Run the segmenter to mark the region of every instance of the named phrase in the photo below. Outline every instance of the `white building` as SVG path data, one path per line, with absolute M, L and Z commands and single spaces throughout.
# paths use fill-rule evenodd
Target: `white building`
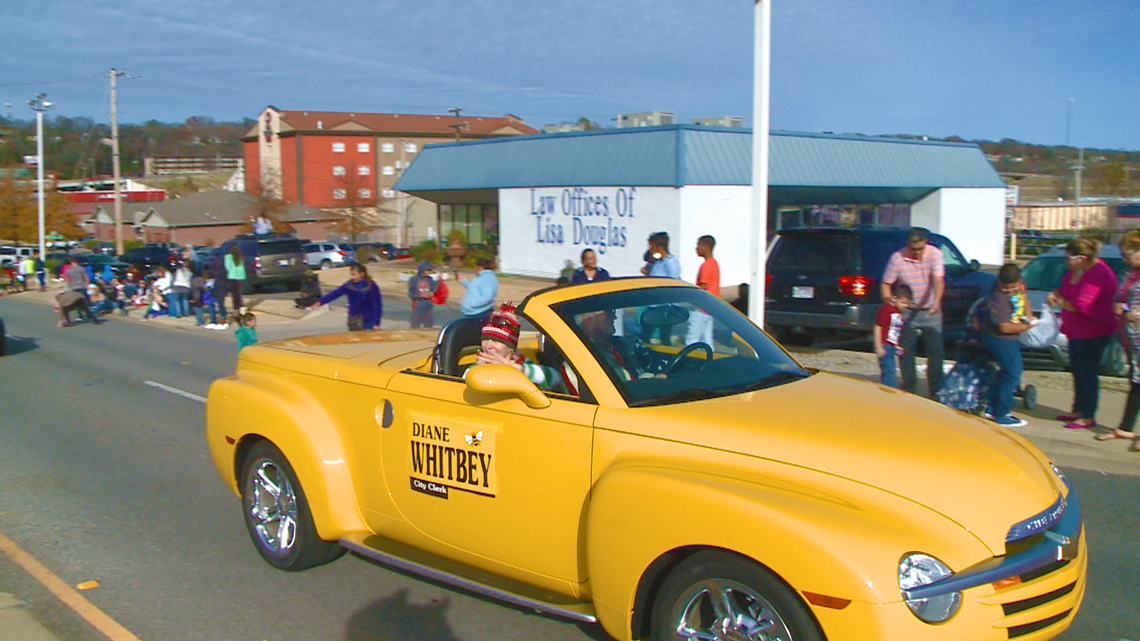
M 599 264 L 615 276 L 639 276 L 649 233 L 667 231 L 686 280 L 694 281 L 699 262 L 695 252 L 696 240 L 705 233 L 714 236 L 724 286 L 749 280 L 751 130 L 673 125 L 439 144 L 425 147 L 395 188 L 440 204 L 440 237 L 459 227 L 470 243 L 486 245 L 498 255 L 502 272 L 555 278 L 568 260 L 577 267 L 581 251 L 589 246 L 599 253 Z M 977 145 L 785 132 L 770 133 L 769 234 L 794 226 L 921 226 L 950 237 L 968 258 L 988 264 L 1000 264 L 1005 226 L 1005 184 Z

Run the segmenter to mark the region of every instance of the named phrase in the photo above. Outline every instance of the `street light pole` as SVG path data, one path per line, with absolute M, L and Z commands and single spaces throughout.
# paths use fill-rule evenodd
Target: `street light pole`
M 36 112 L 37 132 L 37 172 L 38 194 L 38 243 L 40 260 L 44 261 L 46 256 L 45 235 L 44 171 L 43 132 L 43 113 L 54 104 L 46 100 L 46 94 L 40 92 L 28 105 Z

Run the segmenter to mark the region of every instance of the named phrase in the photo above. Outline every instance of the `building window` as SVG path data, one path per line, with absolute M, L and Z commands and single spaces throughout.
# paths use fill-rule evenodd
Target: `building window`
M 393 144 L 389 142 L 384 142 L 386 143 L 382 143 L 382 153 L 393 153 L 394 149 Z
M 358 165 L 358 175 L 362 176 L 366 176 L 371 175 L 371 169 L 370 165 Z
M 339 189 L 334 189 L 333 194 L 334 199 L 342 200 L 346 198 L 346 193 L 345 189 L 341 189 L 337 188 Z
M 395 193 L 394 190 L 390 189 L 383 189 L 382 192 L 382 196 L 386 198 L 391 198 L 395 197 Z
M 357 145 L 357 151 L 361 153 L 368 153 L 370 150 L 370 144 L 367 142 L 358 142 Z
M 389 176 L 394 175 L 394 168 L 390 165 L 385 165 L 382 169 L 383 175 Z
M 333 165 L 333 176 L 344 176 L 346 173 L 345 166 L 341 165 Z
M 370 199 L 372 193 L 370 189 L 366 188 L 358 189 L 358 197 L 361 199 Z
M 333 152 L 339 153 L 343 153 L 345 150 L 345 144 L 342 142 L 332 142 L 332 148 Z
M 440 205 L 439 212 L 442 239 L 447 239 L 453 230 L 457 229 L 463 232 L 469 244 L 484 244 L 486 240 L 484 213 L 484 205 Z
M 415 153 L 417 150 L 417 146 L 415 142 L 408 141 L 404 143 L 404 151 L 408 153 Z

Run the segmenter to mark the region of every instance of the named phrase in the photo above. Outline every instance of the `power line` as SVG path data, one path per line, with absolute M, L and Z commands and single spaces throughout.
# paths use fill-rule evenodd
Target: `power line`
M 34 86 L 54 84 L 65 84 L 90 81 L 102 78 L 102 74 L 85 77 L 66 79 L 43 81 L 18 82 L 14 83 L 0 83 L 0 87 L 11 87 Z

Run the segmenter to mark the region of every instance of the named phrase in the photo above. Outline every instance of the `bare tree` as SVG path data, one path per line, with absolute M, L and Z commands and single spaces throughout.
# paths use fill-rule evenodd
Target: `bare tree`
M 356 242 L 358 235 L 371 231 L 377 210 L 378 198 L 375 192 L 375 184 L 370 175 L 362 175 L 347 170 L 345 173 L 336 177 L 337 190 L 342 197 L 343 205 L 337 207 L 337 212 L 341 215 L 341 219 L 334 223 L 333 228 L 343 235 L 348 236 L 352 242 Z
M 279 179 L 275 176 L 269 175 L 264 182 L 252 177 L 249 192 L 253 197 L 247 209 L 249 220 L 243 227 L 243 231 L 248 233 L 253 231 L 253 220 L 263 216 L 271 221 L 273 233 L 291 233 L 295 231 L 294 227 L 284 218 L 290 204 L 279 196 L 282 192 Z

